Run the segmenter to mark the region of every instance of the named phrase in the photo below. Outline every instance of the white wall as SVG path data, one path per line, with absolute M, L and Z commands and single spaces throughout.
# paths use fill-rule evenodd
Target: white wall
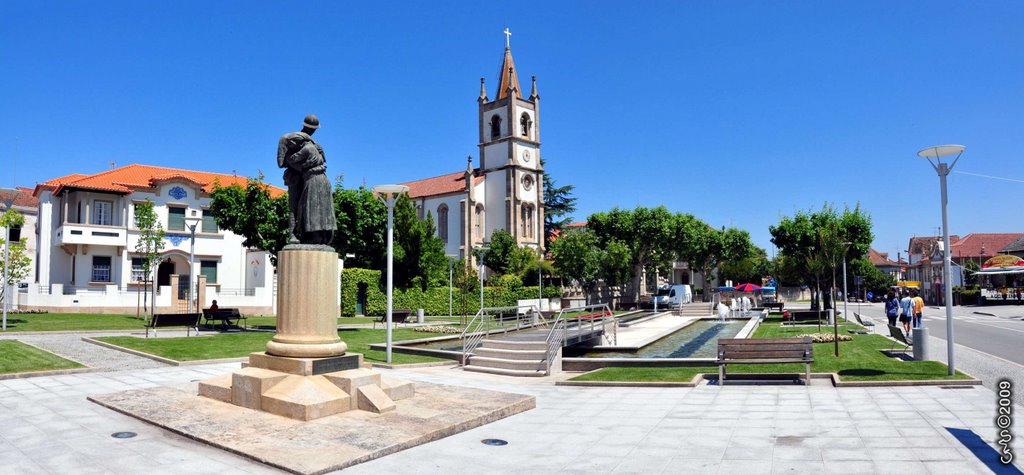
M 466 198 L 466 193 L 456 193 L 454 194 L 435 196 L 424 199 L 424 218 L 428 212 L 432 215 L 437 228 L 436 232 L 440 232 L 440 225 L 438 213 L 438 207 L 444 204 L 448 206 L 448 241 L 445 245 L 445 253 L 456 256 L 460 256 L 462 225 L 460 202 Z

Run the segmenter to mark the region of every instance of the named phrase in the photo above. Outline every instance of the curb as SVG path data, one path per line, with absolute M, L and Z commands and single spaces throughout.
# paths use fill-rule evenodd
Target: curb
M 24 341 L 14 339 L 14 341 L 66 360 L 81 365 L 81 368 L 73 368 L 53 370 L 34 371 L 0 374 L 0 380 L 18 379 L 25 378 L 45 376 L 51 376 L 104 371 L 106 368 L 95 368 L 73 359 Z
M 922 386 L 955 386 L 970 387 L 982 385 L 982 381 L 974 378 L 965 380 L 911 380 L 889 381 L 840 381 L 838 373 L 811 373 L 811 379 L 829 379 L 834 387 L 838 388 L 851 387 L 899 387 Z M 609 387 L 695 387 L 704 381 L 710 382 L 718 380 L 718 374 L 704 373 L 695 375 L 692 381 L 664 382 L 595 381 L 560 381 L 555 383 L 556 386 Z M 733 376 L 742 376 L 741 381 L 769 381 L 778 380 L 783 381 L 803 376 L 798 374 L 734 373 Z M 588 374 L 596 370 L 582 374 Z

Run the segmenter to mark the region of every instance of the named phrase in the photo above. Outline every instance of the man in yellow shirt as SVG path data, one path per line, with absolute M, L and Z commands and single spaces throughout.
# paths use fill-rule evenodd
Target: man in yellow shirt
M 919 296 L 916 290 L 912 291 L 913 313 L 912 324 L 913 328 L 920 328 L 924 303 L 923 299 Z

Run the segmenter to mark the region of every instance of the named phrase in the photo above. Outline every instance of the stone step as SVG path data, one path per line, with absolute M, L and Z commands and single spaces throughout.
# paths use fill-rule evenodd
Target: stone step
M 485 347 L 481 346 L 474 351 L 475 356 L 494 358 L 514 360 L 531 360 L 536 361 L 543 360 L 545 356 L 545 350 L 512 350 L 506 349 Z
M 542 360 L 517 360 L 498 358 L 479 356 L 471 356 L 467 366 L 473 366 L 505 369 L 518 370 L 544 370 L 545 366 Z
M 544 341 L 522 341 L 500 340 L 488 340 L 484 339 L 481 344 L 481 347 L 510 350 L 546 350 L 548 344 Z
M 514 370 L 497 368 L 474 366 L 465 366 L 464 370 L 469 371 L 492 374 L 521 377 L 540 377 L 545 376 L 545 372 L 542 370 Z

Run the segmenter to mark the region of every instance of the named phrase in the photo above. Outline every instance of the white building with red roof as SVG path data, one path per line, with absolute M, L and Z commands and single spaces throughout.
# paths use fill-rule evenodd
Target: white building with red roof
M 38 250 L 36 258 L 37 276 L 19 301 L 23 307 L 76 312 L 134 312 L 139 300 L 139 289 L 144 279 L 141 257 L 135 250 L 139 232 L 134 223 L 134 211 L 137 204 L 150 200 L 166 233 L 162 261 L 156 269 L 157 310 L 175 312 L 187 309 L 190 296 L 196 296 L 204 308 L 216 299 L 220 308 L 237 307 L 247 313 L 271 313 L 273 309 L 273 271 L 267 251 L 244 248 L 242 236 L 218 228 L 216 221 L 209 211 L 210 193 L 216 185 L 246 184 L 246 178 L 232 175 L 133 164 L 94 174 L 73 174 L 56 178 L 37 185 L 32 194 L 38 202 Z M 191 265 L 191 232 L 188 221 L 196 223 L 194 261 Z M 272 186 L 269 191 L 276 196 L 285 191 Z
M 19 227 L 13 227 L 10 231 L 10 241 L 15 242 L 24 239 L 26 244 L 26 251 L 32 261 L 28 274 L 23 281 L 17 284 L 25 284 L 35 281 L 36 269 L 37 240 L 34 231 L 36 229 L 38 201 L 32 194 L 32 189 L 21 187 L 16 187 L 12 189 L 0 188 L 0 215 L 11 208 L 24 217 L 24 224 Z M 8 230 L 0 226 L 0 237 L 6 241 Z
M 475 168 L 471 156 L 464 171 L 403 183 L 410 187 L 409 195 L 416 205 L 421 218 L 431 215 L 435 221 L 438 235 L 445 244 L 446 253 L 464 258 L 472 247 L 482 245 L 496 230 L 505 230 L 514 236 L 519 245 L 542 249 L 544 244 L 543 169 L 540 163 L 539 100 L 535 77 L 528 97 L 523 96 L 510 49 L 507 44 L 499 72 L 494 100 L 489 98 L 483 77 L 478 98 L 479 160 Z

